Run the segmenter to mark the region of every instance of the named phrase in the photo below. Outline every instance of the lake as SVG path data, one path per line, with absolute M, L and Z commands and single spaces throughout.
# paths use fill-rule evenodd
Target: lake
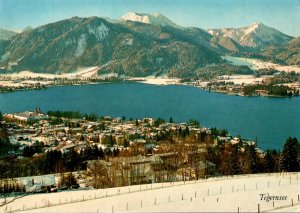
M 171 85 L 165 86 L 141 84 L 141 83 L 114 83 L 106 84 L 75 86 L 52 87 L 45 90 L 37 90 L 21 91 L 10 93 L 0 94 L 0 109 L 3 113 L 35 110 L 35 107 L 40 107 L 43 112 L 50 110 L 61 110 L 78 111 L 86 113 L 90 113 L 94 112 L 100 115 L 107 115 L 115 117 L 126 116 L 127 119 L 134 118 L 152 117 L 156 118 L 160 117 L 166 120 L 172 117 L 175 122 L 184 122 L 190 119 L 195 119 L 199 121 L 202 126 L 209 127 L 226 128 L 234 137 L 238 134 L 244 138 L 255 139 L 257 138 L 259 146 L 264 149 L 281 149 L 286 139 L 290 136 L 300 138 L 300 97 L 288 98 L 250 97 L 231 96 L 205 91 L 195 87 L 179 85 Z

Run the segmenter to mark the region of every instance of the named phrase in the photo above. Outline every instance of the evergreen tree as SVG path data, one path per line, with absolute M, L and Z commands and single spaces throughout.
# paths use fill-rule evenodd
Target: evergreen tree
M 271 172 L 271 173 L 275 171 L 275 161 L 272 154 L 270 150 L 267 150 L 267 152 L 264 158 L 265 160 L 265 168 L 266 172 Z
M 173 123 L 173 118 L 171 117 L 170 116 L 169 123 Z
M 99 153 L 99 157 L 100 159 L 104 159 L 105 155 L 105 154 L 102 148 L 100 146 Z
M 236 175 L 240 173 L 239 159 L 238 152 L 238 147 L 237 145 L 233 145 L 232 150 L 232 152 L 230 156 L 230 171 L 231 169 L 230 173 L 233 175 Z
M 258 163 L 258 159 L 256 154 L 255 147 L 251 145 L 245 147 L 245 160 L 244 167 L 245 171 L 244 172 L 249 174 L 253 173 L 257 173 L 258 169 L 257 167 Z
M 0 113 L 0 121 L 3 121 L 3 116 L 1 110 Z
M 298 152 L 297 148 L 298 142 L 296 138 L 293 138 L 289 137 L 284 145 L 284 147 L 281 156 L 281 163 L 282 163 L 281 167 L 283 171 L 292 172 L 300 171 L 299 170 Z
M 182 129 L 180 125 L 178 132 L 179 135 L 182 135 Z

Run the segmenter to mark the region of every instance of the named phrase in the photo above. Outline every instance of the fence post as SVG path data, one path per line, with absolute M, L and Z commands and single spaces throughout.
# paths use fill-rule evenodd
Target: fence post
M 154 204 L 155 206 L 156 204 L 156 199 L 155 197 Z
M 244 185 L 244 192 L 245 190 L 245 183 Z
M 239 205 L 238 207 L 238 211 L 237 212 L 239 213 L 240 211 Z
M 220 198 L 217 198 L 217 204 L 219 199 Z
M 112 205 L 112 213 L 114 212 L 114 207 Z
M 293 197 L 292 199 L 292 207 L 293 205 Z
M 182 194 L 182 201 L 183 199 L 183 192 Z
M 298 195 L 298 203 L 299 201 L 299 193 Z
M 260 204 L 258 204 L 258 213 L 260 213 Z
M 273 209 L 274 207 L 274 200 L 273 202 Z
M 142 199 L 140 203 L 141 209 L 142 207 Z
M 197 191 L 195 191 L 195 199 L 197 196 Z

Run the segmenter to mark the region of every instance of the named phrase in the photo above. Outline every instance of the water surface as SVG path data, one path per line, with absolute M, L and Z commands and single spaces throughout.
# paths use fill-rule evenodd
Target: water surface
M 167 121 L 171 116 L 175 122 L 183 122 L 192 118 L 199 120 L 202 126 L 210 127 L 227 128 L 230 133 L 234 136 L 238 134 L 246 138 L 255 140 L 257 138 L 259 146 L 264 149 L 269 148 L 281 149 L 282 145 L 289 136 L 300 138 L 300 97 L 288 98 L 250 97 L 231 96 L 208 92 L 195 87 L 176 85 L 163 86 L 134 83 L 119 83 L 115 84 L 106 84 L 75 86 L 53 87 L 46 90 L 34 90 L 14 92 L 12 93 L 0 94 L 0 109 L 3 113 L 10 112 L 17 112 L 36 109 L 34 107 L 40 107 L 45 113 L 49 110 L 65 110 L 80 111 L 86 113 L 90 113 L 94 112 L 99 115 L 122 116 L 128 118 L 159 117 L 166 119 Z

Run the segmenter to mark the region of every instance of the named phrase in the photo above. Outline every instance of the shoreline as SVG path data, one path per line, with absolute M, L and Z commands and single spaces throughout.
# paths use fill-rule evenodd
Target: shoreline
M 288 98 L 299 97 L 299 95 L 286 96 L 268 95 L 244 95 L 240 93 L 232 93 L 224 91 L 207 88 L 200 86 L 187 83 L 183 83 L 179 82 L 181 80 L 177 78 L 175 82 L 174 79 L 168 79 L 166 78 L 155 81 L 155 79 L 150 78 L 146 79 L 136 78 L 131 78 L 129 79 L 121 79 L 118 81 L 89 82 L 80 84 L 53 84 L 45 85 L 45 87 L 37 88 L 32 87 L 26 88 L 16 88 L 10 91 L 0 91 L 0 94 L 4 94 L 8 93 L 25 91 L 36 90 L 45 90 L 49 88 L 55 87 L 74 86 L 94 85 L 101 84 L 123 83 L 137 83 L 151 85 L 167 86 L 172 85 L 179 85 L 184 86 L 195 87 L 202 90 L 215 93 L 232 96 L 249 97 L 258 97 L 279 98 Z

